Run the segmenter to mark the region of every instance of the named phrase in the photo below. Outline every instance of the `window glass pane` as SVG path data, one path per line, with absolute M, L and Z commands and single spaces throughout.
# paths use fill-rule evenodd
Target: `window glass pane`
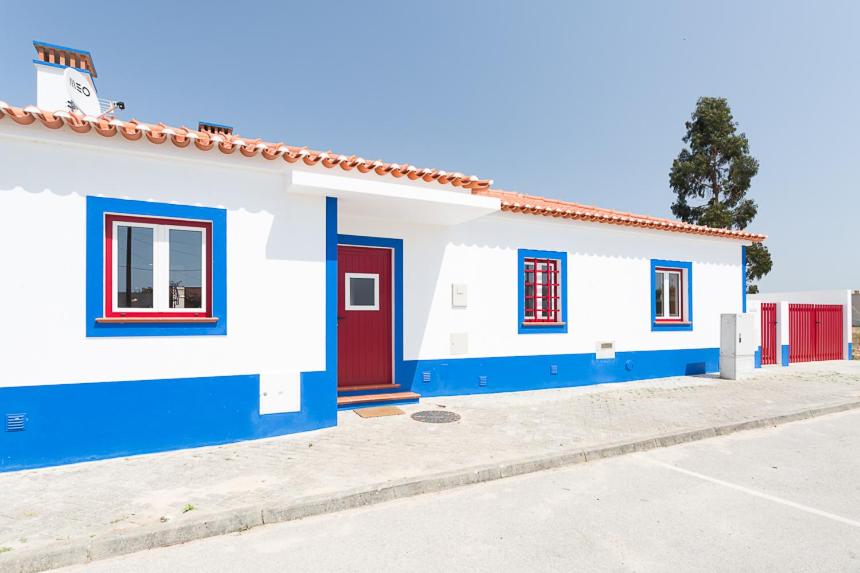
M 203 235 L 201 231 L 191 230 L 169 229 L 169 308 L 180 308 L 201 309 L 203 304 L 203 256 L 202 251 Z
M 121 308 L 153 308 L 153 228 L 118 225 L 116 241 L 117 251 L 117 306 Z
M 350 277 L 350 298 L 349 302 L 350 306 L 376 306 L 375 293 L 375 287 L 376 279 L 367 277 Z
M 680 274 L 674 272 L 668 274 L 669 282 L 669 316 L 676 318 L 680 317 Z
M 664 299 L 663 295 L 664 273 L 660 272 L 655 272 L 655 313 L 657 317 L 664 317 Z
M 534 316 L 535 303 L 534 292 L 534 286 L 525 286 L 525 315 L 530 317 Z

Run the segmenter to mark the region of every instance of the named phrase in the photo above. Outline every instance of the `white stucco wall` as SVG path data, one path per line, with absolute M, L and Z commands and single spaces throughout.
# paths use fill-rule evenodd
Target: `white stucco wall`
M 450 333 L 468 333 L 468 353 L 456 357 L 469 357 L 593 353 L 598 342 L 615 341 L 616 351 L 632 351 L 687 348 L 715 348 L 719 346 L 720 313 L 741 312 L 741 244 L 735 241 L 521 215 L 498 213 L 464 224 L 448 227 L 423 225 L 413 220 L 401 223 L 383 218 L 356 217 L 341 213 L 339 228 L 341 233 L 404 239 L 404 356 L 405 360 L 450 358 Z M 518 334 L 517 323 L 518 272 L 517 251 L 521 248 L 568 252 L 568 332 L 564 334 Z M 652 332 L 650 317 L 650 259 L 693 261 L 693 331 Z M 466 283 L 468 290 L 468 308 L 451 308 L 451 283 Z
M 39 140 L 0 138 L 0 241 L 3 245 L 3 278 L 0 283 L 4 327 L 0 331 L 3 364 L 0 386 L 11 386 L 268 373 L 297 392 L 297 372 L 325 370 L 325 198 L 284 193 L 283 173 L 243 167 L 251 162 L 216 155 L 210 160 L 201 152 L 125 142 L 117 135 L 115 139 L 50 132 L 39 127 L 17 128 L 6 124 L 0 128 L 25 136 L 38 130 Z M 198 336 L 86 338 L 85 317 L 86 195 L 92 195 L 223 208 L 227 210 L 227 280 L 228 334 L 224 336 Z M 279 411 L 297 410 L 294 391 Z

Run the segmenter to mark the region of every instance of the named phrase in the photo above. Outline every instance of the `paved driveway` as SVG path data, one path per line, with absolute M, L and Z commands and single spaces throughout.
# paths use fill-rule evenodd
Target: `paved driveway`
M 332 571 L 639 571 L 644 572 L 709 571 L 798 571 L 835 572 L 860 571 L 860 412 L 854 411 L 771 428 L 478 485 L 295 522 L 285 523 L 68 569 L 68 573 L 134 572 Z

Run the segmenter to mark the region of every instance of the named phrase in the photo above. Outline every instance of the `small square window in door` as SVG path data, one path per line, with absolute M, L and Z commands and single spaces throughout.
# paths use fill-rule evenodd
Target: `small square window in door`
M 352 311 L 356 311 L 379 310 L 379 274 L 345 273 L 345 310 Z

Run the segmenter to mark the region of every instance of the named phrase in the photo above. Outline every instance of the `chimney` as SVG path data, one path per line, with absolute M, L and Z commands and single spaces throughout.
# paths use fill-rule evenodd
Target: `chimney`
M 209 133 L 209 134 L 232 135 L 233 131 L 233 127 L 225 125 L 208 122 L 204 122 L 200 121 L 198 125 L 198 130 Z
M 97 75 L 90 52 L 77 49 L 38 41 L 34 41 L 33 45 L 37 53 L 37 58 L 33 60 L 36 69 L 37 87 L 37 107 L 52 112 L 69 109 L 68 101 L 70 99 L 64 78 L 64 71 L 68 68 L 74 68 L 89 80 L 90 86 L 85 86 L 95 94 L 95 85 L 93 80 Z

